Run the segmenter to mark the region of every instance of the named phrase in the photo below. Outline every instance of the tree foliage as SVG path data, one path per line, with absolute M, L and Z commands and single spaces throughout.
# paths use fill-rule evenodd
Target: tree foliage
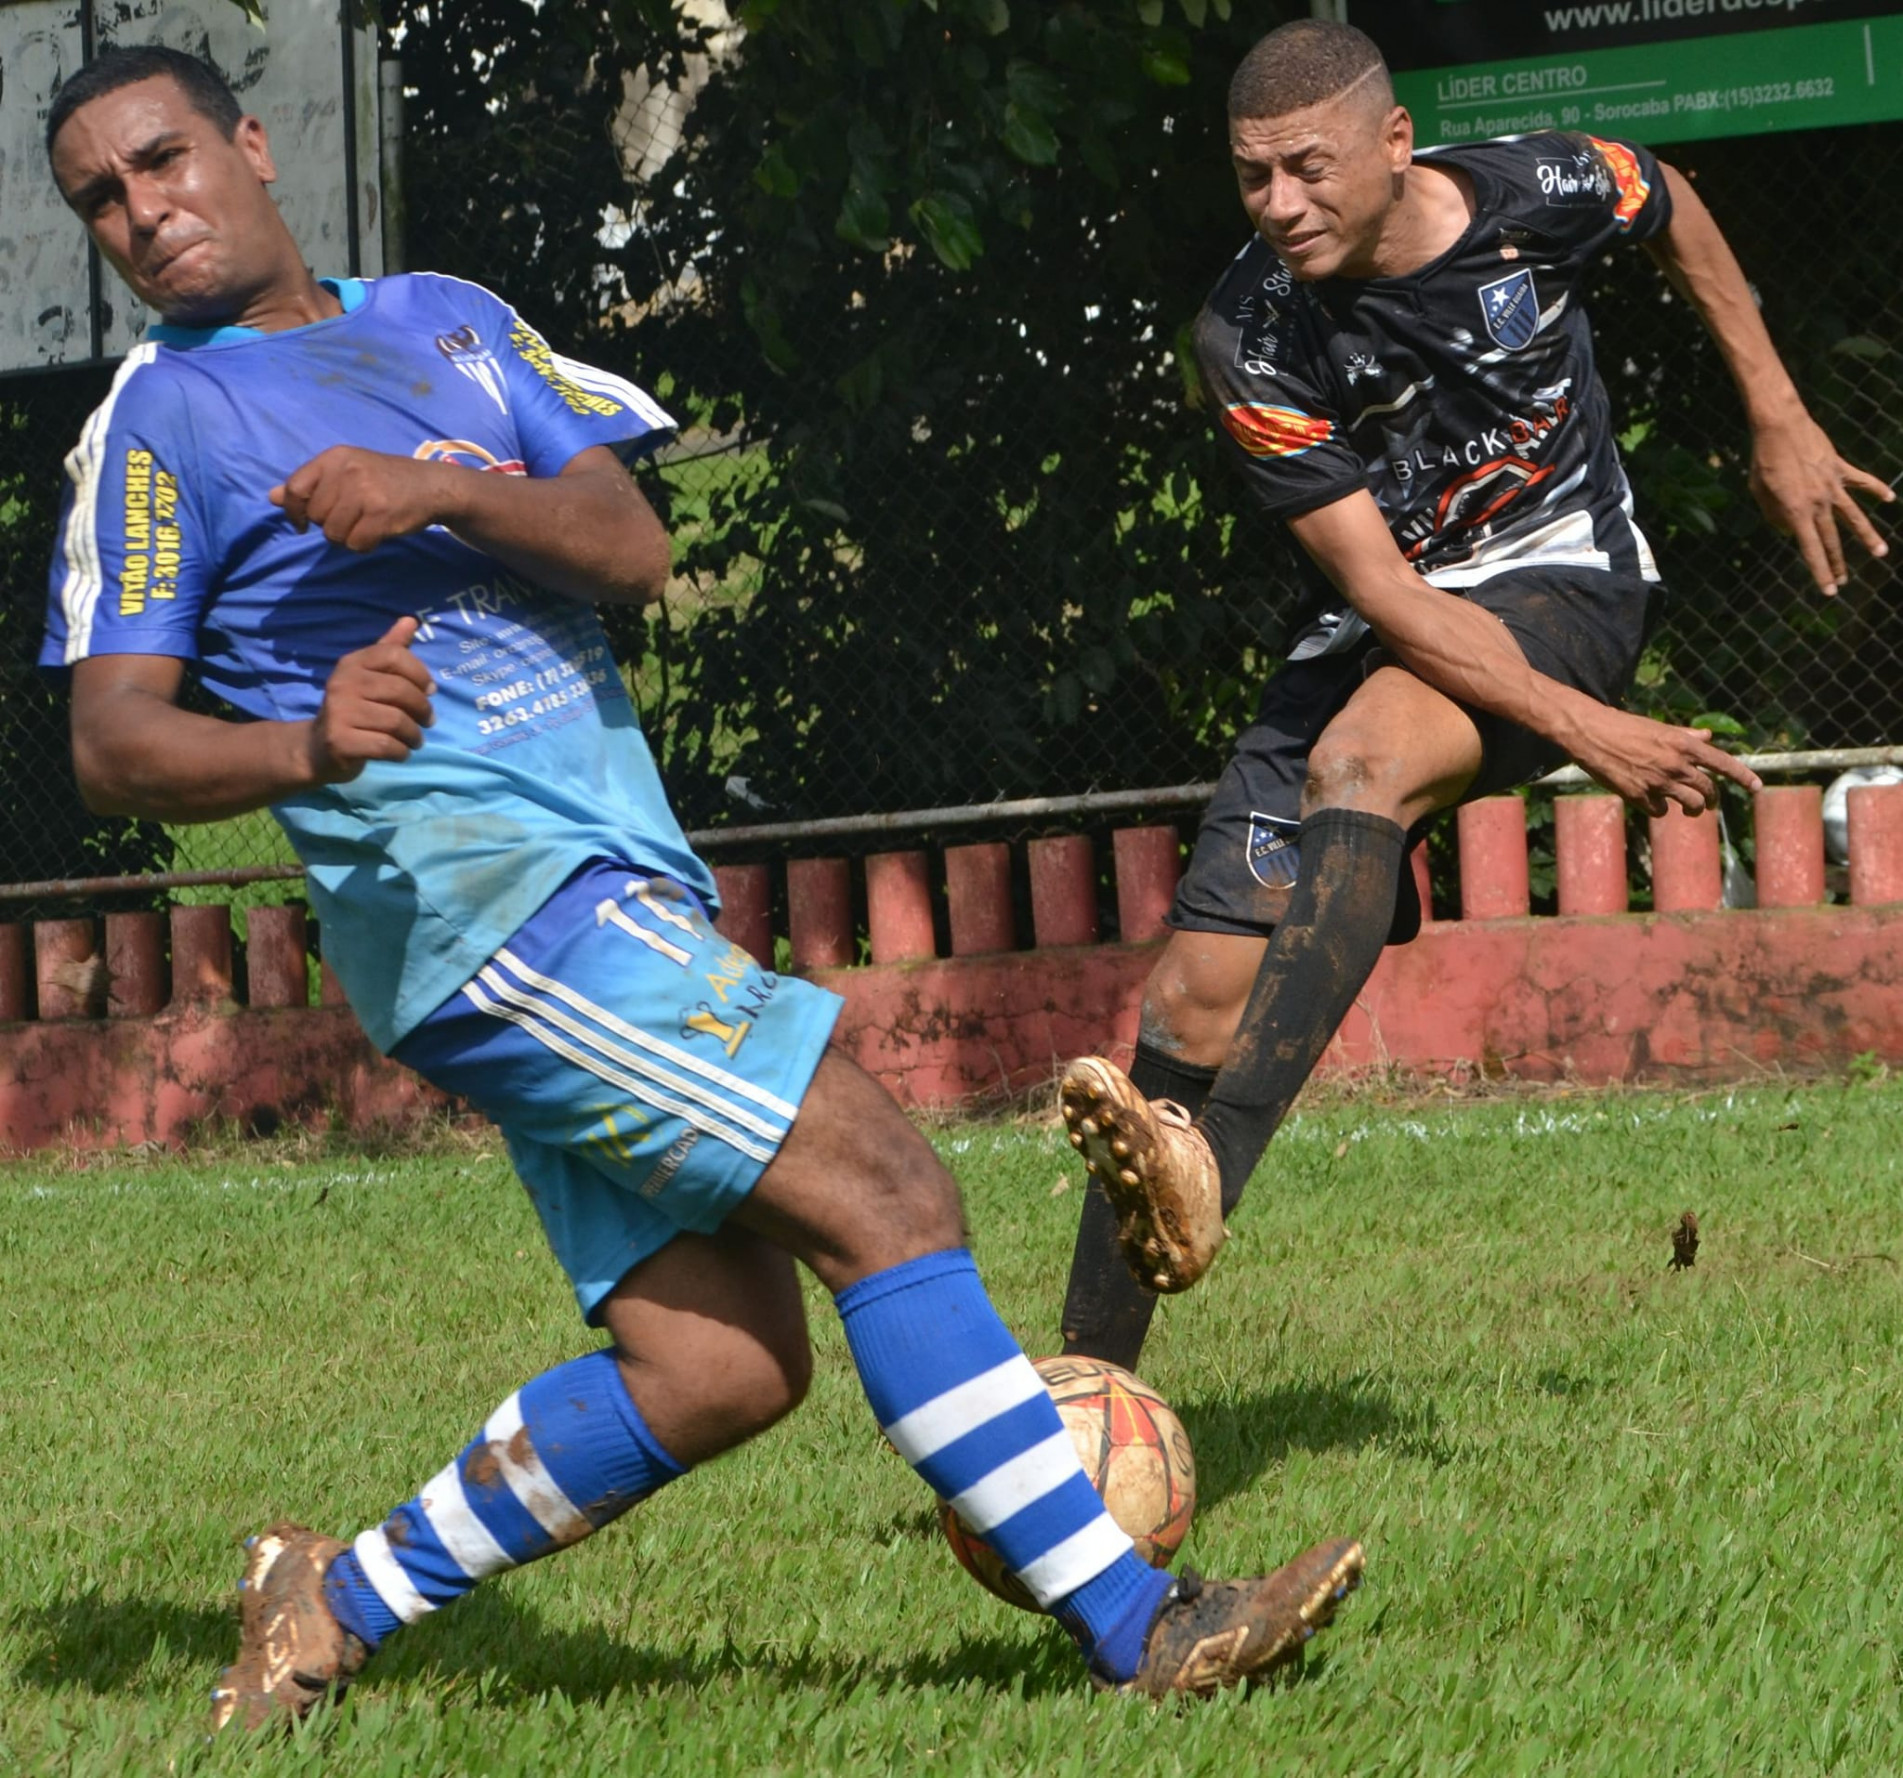
M 1240 513 L 1176 350 L 1180 333 L 1245 229 L 1226 168 L 1221 99 L 1233 62 L 1260 33 L 1305 8 L 1147 0 L 1031 5 L 1022 0 L 757 0 L 739 9 L 740 48 L 717 61 L 675 153 L 631 189 L 619 147 L 644 127 L 624 110 L 625 76 L 677 83 L 713 40 L 696 7 L 659 0 L 594 8 L 477 0 L 404 39 L 427 141 L 413 143 L 422 258 L 499 282 L 575 349 L 641 375 L 704 430 L 744 442 L 738 459 L 670 470 L 663 489 L 690 589 L 650 638 L 627 633 L 676 795 L 696 822 L 735 813 L 721 787 L 736 773 L 778 813 L 811 816 L 1030 792 L 1172 782 L 1212 771 L 1298 596 L 1288 556 L 1271 529 Z M 1638 700 L 1678 716 L 1720 710 L 1765 742 L 1894 732 L 1897 641 L 1880 593 L 1820 609 L 1745 493 L 1745 434 L 1719 360 L 1640 255 L 1625 253 L 1594 293 L 1602 362 L 1632 454 L 1639 509 L 1677 593 Z M 1862 205 L 1815 206 L 1811 173 L 1844 140 L 1873 168 L 1899 159 L 1897 128 L 1686 147 L 1766 295 L 1804 386 L 1851 453 L 1884 462 L 1896 446 L 1900 320 L 1878 260 L 1891 236 Z M 1832 244 L 1802 275 L 1782 247 L 1798 212 Z
M 695 821 L 732 812 L 722 785 L 734 774 L 778 813 L 815 815 L 1111 784 L 1161 784 L 1209 770 L 1285 587 L 1280 566 L 1226 547 L 1232 492 L 1187 398 L 1176 338 L 1246 230 L 1228 170 L 1221 97 L 1235 59 L 1281 12 L 1184 0 L 1052 5 L 998 0 L 759 0 L 739 13 L 745 33 L 699 92 L 682 145 L 633 193 L 622 183 L 621 151 L 641 129 L 623 110 L 624 74 L 677 81 L 709 36 L 665 7 L 541 10 L 489 0 L 405 33 L 413 128 L 460 146 L 412 183 L 418 261 L 489 278 L 582 351 L 635 372 L 703 431 L 744 442 L 737 456 L 671 471 L 663 483 L 688 593 L 646 640 L 651 714 L 675 794 Z M 452 77 L 483 46 L 497 45 L 480 100 Z M 596 222 L 615 209 L 634 212 L 622 240 Z
M 661 619 L 615 618 L 675 797 L 690 822 L 856 812 L 1202 778 L 1250 707 L 1299 593 L 1277 532 L 1241 510 L 1178 352 L 1182 332 L 1246 229 L 1227 168 L 1222 94 L 1239 55 L 1306 0 L 751 0 L 728 19 L 700 0 L 383 0 L 384 39 L 405 61 L 410 262 L 497 287 L 565 350 L 635 376 L 684 418 L 690 453 L 645 481 L 676 535 L 678 587 Z M 1806 591 L 1792 551 L 1768 535 L 1745 492 L 1744 430 L 1721 364 L 1639 254 L 1625 253 L 1592 296 L 1600 353 L 1645 523 L 1676 593 L 1638 694 L 1659 712 L 1731 715 L 1755 742 L 1871 742 L 1903 731 L 1902 652 L 1891 584 L 1868 570 L 1828 606 Z M 1803 388 L 1845 452 L 1888 476 L 1903 462 L 1903 324 L 1891 264 L 1903 189 L 1903 125 L 1676 147 L 1735 242 Z M 0 852 L 11 878 L 133 871 L 169 861 L 162 829 L 86 817 L 70 781 L 63 698 L 34 669 L 63 454 L 107 381 L 97 367 L 11 382 L 0 405 Z M 697 93 L 679 135 L 656 128 L 669 93 Z M 1850 201 L 1838 164 L 1867 172 Z
M 91 368 L 80 372 L 15 378 L 0 401 L 0 881 L 12 883 L 78 876 L 131 874 L 165 868 L 172 854 L 169 838 L 156 824 L 93 817 L 84 807 L 72 773 L 65 689 L 35 665 L 44 629 L 48 565 L 53 551 L 62 486 L 59 465 L 86 414 L 106 393 L 111 373 Z M 14 919 L 58 910 L 15 903 L 0 908 L 0 918 Z
M 1718 352 L 1639 255 L 1626 254 L 1600 283 L 1592 304 L 1602 370 L 1631 445 L 1626 457 L 1641 523 L 1654 543 L 1671 596 L 1634 701 L 1679 721 L 1717 715 L 1754 747 L 1865 746 L 1903 737 L 1903 625 L 1893 574 L 1850 545 L 1851 581 L 1835 600 L 1817 594 L 1794 546 L 1770 532 L 1748 490 L 1750 440 L 1738 397 Z M 1752 281 L 1774 341 L 1809 407 L 1845 457 L 1888 479 L 1903 468 L 1903 302 L 1897 294 L 1894 245 L 1903 217 L 1903 124 L 1665 146 L 1661 154 L 1692 176 Z M 1824 174 L 1840 166 L 1869 172 L 1853 194 Z M 1894 534 L 1893 507 L 1877 523 Z

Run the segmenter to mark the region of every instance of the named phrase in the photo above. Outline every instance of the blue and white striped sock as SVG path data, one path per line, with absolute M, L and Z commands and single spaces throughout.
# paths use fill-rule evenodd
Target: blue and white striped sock
M 1039 1602 L 1070 1631 L 1095 1669 L 1114 1682 L 1135 1674 L 1147 1630 L 1171 1578 L 1142 1562 L 1090 1483 L 1044 1383 L 994 1311 L 969 1252 L 960 1249 L 925 1256 L 862 1279 L 835 1299 L 863 1386 L 885 1435 L 913 1468 L 987 1541 Z
M 326 1597 L 339 1621 L 372 1648 L 399 1625 L 409 1623 L 470 1591 L 483 1578 L 578 1542 L 686 1471 L 657 1443 L 628 1393 L 612 1353 L 603 1349 L 545 1372 L 507 1399 L 459 1456 L 379 1526 L 363 1533 L 329 1566 Z

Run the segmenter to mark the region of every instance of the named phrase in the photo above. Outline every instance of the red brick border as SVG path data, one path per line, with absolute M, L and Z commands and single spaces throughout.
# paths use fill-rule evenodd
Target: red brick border
M 1670 817 L 1650 824 L 1655 897 L 1682 912 L 1527 917 L 1525 825 L 1517 799 L 1494 799 L 1461 811 L 1463 921 L 1430 924 L 1411 946 L 1389 950 L 1324 1060 L 1323 1067 L 1586 1081 L 1711 1080 L 1840 1068 L 1862 1053 L 1903 1065 L 1903 786 L 1851 792 L 1850 906 L 1789 905 L 1721 912 L 1717 822 Z M 943 1108 L 1036 1088 L 1078 1053 L 1126 1055 L 1179 861 L 1177 833 L 1167 827 L 1122 830 L 1109 848 L 1114 884 L 1098 879 L 1103 860 L 1086 837 L 1032 842 L 1028 864 L 1036 950 L 979 949 L 1012 942 L 1010 859 L 1002 846 L 954 848 L 943 865 L 954 958 L 934 958 L 935 855 L 919 850 L 869 860 L 863 877 L 871 953 L 904 960 L 846 969 L 860 942 L 854 869 L 847 859 L 796 860 L 786 868 L 788 941 L 772 933 L 771 866 L 722 867 L 730 902 L 721 927 L 763 958 L 786 942 L 797 965 L 847 999 L 838 1041 L 910 1106 Z M 168 973 L 156 915 L 107 921 L 103 953 L 92 921 L 49 922 L 1 930 L 0 1149 L 180 1141 L 209 1117 L 263 1128 L 337 1119 L 350 1128 L 415 1118 L 443 1101 L 370 1047 L 325 970 L 319 1007 L 309 1007 L 304 921 L 293 909 L 254 913 L 240 972 L 225 908 L 173 909 Z M 1563 799 L 1555 817 L 1562 905 L 1613 907 L 1623 900 L 1623 813 L 1610 798 Z M 1768 903 L 1813 903 L 1822 890 L 1822 832 L 1811 794 L 1766 791 L 1759 816 L 1759 897 Z M 1098 906 L 1113 890 L 1123 929 L 1152 943 L 1063 946 L 1053 937 L 1094 932 Z

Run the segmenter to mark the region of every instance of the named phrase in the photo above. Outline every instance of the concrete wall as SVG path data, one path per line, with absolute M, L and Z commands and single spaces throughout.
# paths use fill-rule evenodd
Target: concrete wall
M 1610 797 L 1560 798 L 1556 838 L 1561 915 L 1529 916 L 1523 804 L 1495 798 L 1459 812 L 1462 919 L 1430 923 L 1411 945 L 1389 949 L 1324 1059 L 1323 1071 L 1379 1069 L 1539 1080 L 1708 1081 L 1837 1069 L 1864 1053 L 1903 1066 L 1903 786 L 1851 793 L 1848 903 L 1829 904 L 1815 789 L 1766 791 L 1758 804 L 1756 910 L 1724 910 L 1716 821 L 1667 817 L 1647 832 L 1655 912 L 1626 913 L 1625 817 Z M 1171 827 L 1119 832 L 1108 857 L 1122 942 L 1096 943 L 1101 882 L 1088 840 L 1033 841 L 1020 861 L 1003 844 L 890 854 L 865 861 L 805 860 L 788 865 L 782 898 L 766 865 L 723 868 L 724 930 L 764 958 L 790 948 L 796 968 L 845 997 L 837 1041 L 908 1104 L 940 1109 L 1037 1087 L 1078 1053 L 1129 1054 L 1144 978 L 1158 950 L 1180 850 Z M 208 1117 L 267 1131 L 286 1123 L 335 1121 L 352 1128 L 415 1119 L 443 1101 L 371 1048 L 327 977 L 314 1007 L 301 909 L 251 909 L 242 958 L 223 908 L 0 927 L 0 1148 L 182 1142 Z M 1034 943 L 1018 950 L 1010 888 L 1017 863 L 1028 873 Z M 953 955 L 935 955 L 941 924 Z

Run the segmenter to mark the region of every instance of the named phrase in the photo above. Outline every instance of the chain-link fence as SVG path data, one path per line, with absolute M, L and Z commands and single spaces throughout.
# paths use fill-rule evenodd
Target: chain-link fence
M 398 37 L 412 91 L 404 152 L 408 262 L 497 286 L 564 351 L 644 382 L 684 420 L 681 442 L 642 476 L 676 539 L 677 576 L 658 614 L 611 614 L 613 633 L 686 824 L 706 828 L 1195 782 L 1213 776 L 1296 612 L 1286 545 L 1245 509 L 1177 359 L 1181 331 L 1244 232 L 1220 140 L 1220 76 L 1234 46 L 1214 44 L 1155 139 L 1150 191 L 1125 188 L 1120 208 L 1055 205 L 1067 222 L 992 238 L 960 268 L 955 214 L 914 216 L 939 251 L 897 238 L 852 249 L 758 217 L 778 175 L 754 138 L 736 161 L 734 138 L 757 123 L 725 87 L 720 39 L 664 80 L 605 68 L 582 42 L 511 81 L 506 47 L 472 88 L 465 44 L 447 17 L 434 35 Z M 1769 533 L 1747 494 L 1743 418 L 1717 354 L 1641 253 L 1610 260 L 1592 300 L 1601 358 L 1646 525 L 1674 593 L 1633 702 L 1659 714 L 1721 718 L 1726 732 L 1755 747 L 1867 746 L 1903 737 L 1903 622 L 1887 568 L 1863 564 L 1834 601 L 1812 591 L 1793 546 Z M 1739 252 L 1799 385 L 1845 456 L 1888 477 L 1903 467 L 1903 307 L 1892 264 L 1903 217 L 1903 125 L 1677 146 L 1667 156 L 1693 176 Z M 288 857 L 266 817 L 191 831 L 85 818 L 71 778 L 60 694 L 34 671 L 62 455 L 106 384 L 94 368 L 0 382 L 0 880 L 232 869 Z M 768 291 L 747 254 L 805 255 L 797 303 Z M 68 910 L 13 902 L 0 918 Z

